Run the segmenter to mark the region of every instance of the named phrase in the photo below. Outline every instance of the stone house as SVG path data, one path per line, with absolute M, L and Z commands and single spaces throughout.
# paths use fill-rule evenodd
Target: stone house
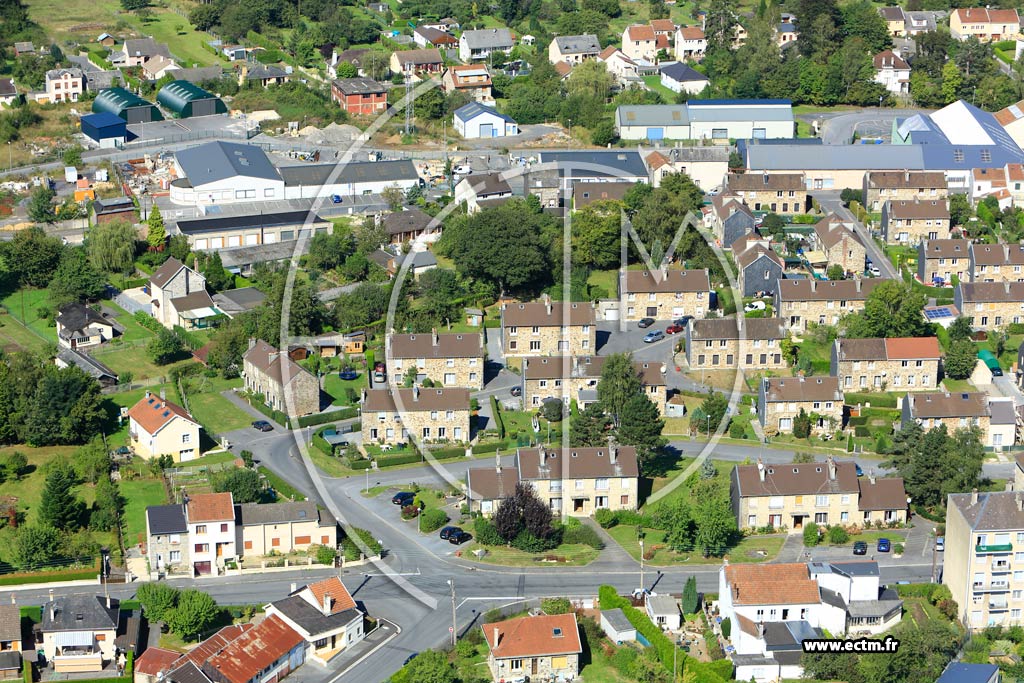
M 187 524 L 185 517 L 185 508 L 183 504 L 172 504 L 146 507 L 147 545 L 146 551 L 151 573 L 156 576 L 176 572 L 186 572 L 191 576 L 190 547 Z
M 690 368 L 727 369 L 738 368 L 764 370 L 781 370 L 787 366 L 781 351 L 781 341 L 789 337 L 784 321 L 779 318 L 722 318 L 718 319 L 690 320 L 686 332 L 686 356 Z
M 186 462 L 200 456 L 200 425 L 184 408 L 146 390 L 144 396 L 127 411 L 130 446 L 134 453 L 147 460 L 170 454 L 175 463 Z
M 805 175 L 801 173 L 765 173 L 750 172 L 742 174 L 731 173 L 726 176 L 726 185 L 728 192 L 737 196 L 752 210 L 786 214 L 800 214 L 805 212 L 808 204 Z
M 843 315 L 863 310 L 866 299 L 875 286 L 886 280 L 882 278 L 867 278 L 854 280 L 822 281 L 807 279 L 781 279 L 775 295 L 775 309 L 793 331 L 800 333 L 806 331 L 809 323 L 821 325 L 835 325 Z
M 773 295 L 779 281 L 784 278 L 785 270 L 785 263 L 779 254 L 769 247 L 769 240 L 746 240 L 741 243 L 749 245 L 746 249 L 736 255 L 735 259 L 739 272 L 738 284 L 743 296 Z
M 960 281 L 970 281 L 973 273 L 970 258 L 970 242 L 960 239 L 945 239 L 941 240 L 925 240 L 917 245 L 917 277 L 923 283 L 929 285 L 940 280 L 943 284 L 952 283 L 954 277 Z
M 865 209 L 874 212 L 880 212 L 883 204 L 890 200 L 904 201 L 923 200 L 946 200 L 948 196 L 947 181 L 943 172 L 903 170 L 905 171 L 868 171 L 864 176 L 863 188 Z
M 470 509 L 489 516 L 495 512 L 501 499 L 513 491 L 517 482 L 529 482 L 540 499 L 545 502 L 556 516 L 561 514 L 564 506 L 566 515 L 586 517 L 592 515 L 596 509 L 637 510 L 639 473 L 637 454 L 634 447 L 612 445 L 608 447 L 553 448 L 547 447 L 517 449 L 515 461 L 511 468 L 502 467 L 499 462 L 493 467 L 470 468 L 467 475 L 467 487 Z
M 883 204 L 881 225 L 883 238 L 887 243 L 915 245 L 925 240 L 947 239 L 951 236 L 949 210 L 945 200 L 931 200 L 921 201 L 916 199 L 911 201 L 905 200 L 890 200 Z
M 760 424 L 765 430 L 780 433 L 792 433 L 794 421 L 802 409 L 811 419 L 811 429 L 814 434 L 833 433 L 843 427 L 844 399 L 843 392 L 836 377 L 778 377 L 764 378 L 759 390 L 757 410 Z
M 596 352 L 596 314 L 593 304 L 576 302 L 553 302 L 546 294 L 540 302 L 502 304 L 501 323 L 503 352 L 506 357 L 549 355 L 562 355 L 585 356 Z
M 1011 323 L 1019 323 L 1024 321 L 1024 282 L 983 282 L 959 283 L 954 290 L 954 302 L 961 315 L 971 318 L 973 328 L 990 331 Z
M 838 378 L 843 391 L 897 391 L 934 390 L 938 383 L 941 354 L 936 337 L 896 338 L 836 339 L 832 347 L 830 374 Z
M 755 230 L 756 219 L 750 209 L 738 196 L 732 195 L 719 194 L 711 198 L 711 209 L 705 222 L 710 228 L 721 246 L 730 247 L 734 242 Z
M 680 270 L 663 267 L 658 271 L 639 270 L 627 270 L 619 280 L 619 297 L 623 310 L 620 314 L 624 320 L 635 321 L 647 317 L 663 320 L 669 320 L 688 314 L 702 319 L 710 306 L 711 287 L 707 269 Z
M 969 282 L 1024 282 L 1024 245 L 1018 244 L 987 244 L 970 242 L 968 248 L 969 270 Z
M 490 651 L 487 662 L 493 680 L 524 680 L 527 676 L 532 680 L 575 680 L 579 673 L 579 659 L 583 650 L 575 614 L 571 612 L 566 614 L 526 616 L 500 622 L 482 624 L 482 630 Z
M 152 314 L 161 324 L 170 329 L 179 325 L 187 329 L 206 327 L 204 321 L 218 314 L 211 296 L 206 289 L 206 279 L 195 269 L 190 268 L 171 256 L 149 278 Z
M 435 329 L 429 334 L 388 334 L 386 342 L 387 375 L 392 385 L 402 385 L 406 373 L 414 366 L 417 370 L 417 383 L 427 378 L 446 387 L 466 387 L 478 390 L 483 389 L 485 353 L 482 333 L 455 333 L 439 334 Z
M 383 389 L 363 390 L 361 430 L 364 444 L 375 444 L 390 445 L 409 442 L 410 434 L 420 441 L 443 442 L 468 442 L 470 438 L 470 405 L 469 388 L 422 389 L 415 387 L 408 389 Z
M 813 250 L 820 251 L 824 258 L 827 267 L 833 265 L 840 265 L 846 274 L 859 274 L 864 272 L 866 261 L 866 249 L 860 238 L 854 231 L 851 226 L 843 221 L 835 214 L 831 214 L 816 223 L 810 237 Z
M 991 413 L 988 394 L 983 392 L 930 392 L 904 395 L 901 406 L 901 427 L 905 427 L 912 421 L 918 422 L 926 431 L 944 424 L 949 433 L 962 428 L 978 427 L 982 435 L 982 442 L 985 443 L 991 426 Z
M 272 409 L 294 416 L 302 416 L 318 412 L 320 408 L 320 388 L 318 378 L 263 340 L 250 339 L 249 348 L 243 356 L 243 374 L 246 392 L 262 395 L 266 405 Z
M 564 402 L 567 408 L 572 400 L 576 401 L 580 411 L 597 401 L 597 385 L 607 356 L 553 357 L 528 357 L 523 359 L 521 384 L 523 405 L 528 410 L 538 409 L 545 401 L 553 398 Z M 667 400 L 666 368 L 663 363 L 650 361 L 634 361 L 633 365 L 644 392 L 658 408 L 660 413 L 664 416 Z

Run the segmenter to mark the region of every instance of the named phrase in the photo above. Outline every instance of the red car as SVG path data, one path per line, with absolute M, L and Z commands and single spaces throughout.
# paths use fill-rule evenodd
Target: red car
M 674 334 L 681 333 L 685 331 L 685 327 L 678 325 L 673 324 L 666 328 L 666 334 Z

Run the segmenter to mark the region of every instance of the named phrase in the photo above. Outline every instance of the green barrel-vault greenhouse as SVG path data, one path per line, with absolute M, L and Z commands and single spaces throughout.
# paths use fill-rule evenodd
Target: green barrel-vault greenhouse
M 95 114 L 105 112 L 114 114 L 131 124 L 164 120 L 161 112 L 154 104 L 143 99 L 123 88 L 116 87 L 102 90 L 93 101 L 92 110 Z
M 157 97 L 158 103 L 177 118 L 187 118 L 220 114 L 227 114 L 227 108 L 221 99 L 215 95 L 185 80 L 177 80 L 169 83 L 160 90 Z

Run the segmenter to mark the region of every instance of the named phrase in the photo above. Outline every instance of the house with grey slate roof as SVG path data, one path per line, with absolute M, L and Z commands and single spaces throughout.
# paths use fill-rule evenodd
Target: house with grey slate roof
M 87 595 L 66 595 L 54 597 L 42 606 L 40 630 L 42 634 L 42 650 L 47 662 L 52 664 L 55 673 L 98 672 L 115 659 L 115 641 L 119 624 L 120 612 L 119 601 L 115 598 Z
M 459 40 L 459 58 L 464 62 L 487 60 L 494 52 L 510 53 L 515 44 L 509 29 L 503 28 L 490 29 L 472 30 L 464 31 Z

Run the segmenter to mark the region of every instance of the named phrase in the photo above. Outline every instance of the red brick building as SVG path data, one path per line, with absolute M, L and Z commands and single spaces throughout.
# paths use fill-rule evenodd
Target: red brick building
M 367 78 L 347 78 L 332 81 L 332 99 L 336 102 L 348 113 L 357 115 L 374 114 L 387 110 L 387 92 L 385 87 L 377 81 Z

